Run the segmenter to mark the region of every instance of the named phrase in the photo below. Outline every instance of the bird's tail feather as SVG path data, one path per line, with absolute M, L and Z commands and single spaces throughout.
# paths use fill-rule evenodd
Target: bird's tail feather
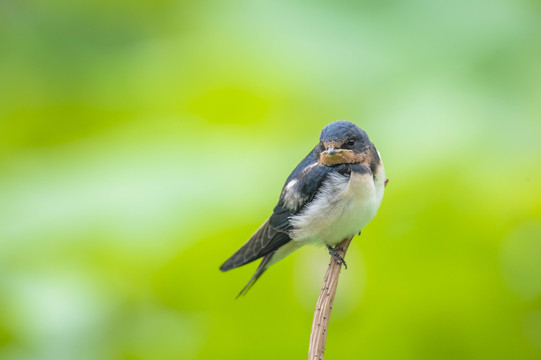
M 246 294 L 264 272 L 267 268 L 267 266 L 274 254 L 274 252 L 273 252 L 265 256 L 264 257 L 253 275 L 249 281 L 243 288 L 239 293 L 236 298 L 238 298 L 241 296 Z

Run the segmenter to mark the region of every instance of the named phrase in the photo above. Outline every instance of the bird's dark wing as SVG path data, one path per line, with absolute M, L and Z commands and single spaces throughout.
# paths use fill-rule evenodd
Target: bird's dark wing
M 255 232 L 249 240 L 226 261 L 220 268 L 221 271 L 226 271 L 243 265 L 269 254 L 291 240 L 287 232 L 278 231 L 272 228 L 269 223 L 269 219 Z
M 322 165 L 316 161 L 318 155 L 316 147 L 296 168 L 287 180 L 283 188 L 279 201 L 270 217 L 239 250 L 232 255 L 220 268 L 223 272 L 243 265 L 270 254 L 291 240 L 289 236 L 289 230 L 291 230 L 290 217 L 300 212 L 304 206 L 310 202 L 314 197 L 325 178 L 330 172 L 342 170 L 337 167 L 330 167 Z

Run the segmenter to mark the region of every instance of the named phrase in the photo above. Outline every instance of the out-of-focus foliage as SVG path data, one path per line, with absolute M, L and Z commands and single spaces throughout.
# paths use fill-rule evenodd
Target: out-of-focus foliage
M 348 119 L 365 129 L 382 154 L 390 182 L 378 216 L 353 243 L 339 287 L 327 344 L 328 359 L 492 359 L 539 359 L 541 355 L 541 11 L 539 2 L 524 0 L 462 1 L 283 1 L 9 1 L 0 1 L 0 359 L 298 359 L 306 357 L 312 313 L 329 256 L 320 248 L 305 248 L 272 267 L 245 298 L 233 299 L 255 269 L 255 264 L 224 274 L 217 268 L 268 216 L 290 171 L 315 145 L 322 127 L 333 120 Z

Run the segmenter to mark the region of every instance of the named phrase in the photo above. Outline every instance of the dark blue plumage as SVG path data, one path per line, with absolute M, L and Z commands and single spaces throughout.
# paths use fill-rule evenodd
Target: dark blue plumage
M 342 121 L 336 121 L 330 124 L 323 129 L 320 136 L 320 140 L 324 142 L 339 142 L 349 138 L 357 138 L 361 141 L 367 142 L 369 139 L 367 135 L 364 131 L 354 124 L 350 122 L 341 120 Z

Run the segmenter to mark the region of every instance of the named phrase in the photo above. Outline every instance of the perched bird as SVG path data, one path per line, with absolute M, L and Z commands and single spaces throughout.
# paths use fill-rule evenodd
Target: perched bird
M 374 218 L 382 200 L 386 181 L 384 167 L 379 154 L 365 132 L 353 123 L 346 121 L 335 121 L 323 128 L 318 143 L 293 171 L 284 184 L 278 203 L 275 207 L 272 214 L 242 247 L 237 251 L 220 267 L 220 271 L 227 271 L 262 258 L 260 265 L 248 283 L 240 292 L 239 296 L 246 292 L 256 281 L 268 267 L 305 244 L 320 244 L 325 245 L 336 262 L 347 264 L 334 247 L 341 241 L 358 233 Z

